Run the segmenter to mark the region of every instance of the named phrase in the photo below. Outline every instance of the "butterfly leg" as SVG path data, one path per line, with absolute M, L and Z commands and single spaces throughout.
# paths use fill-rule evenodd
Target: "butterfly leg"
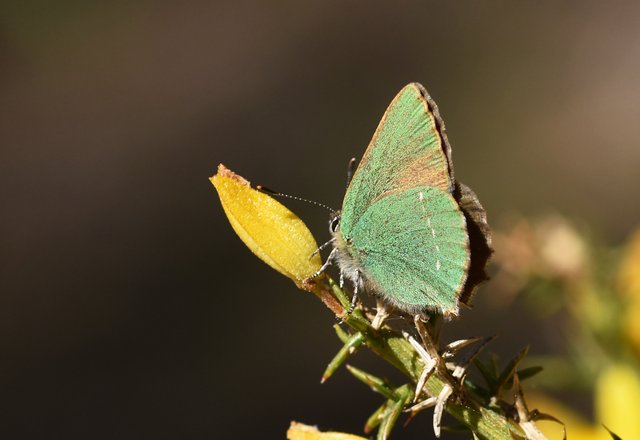
M 356 274 L 355 279 L 349 277 L 353 283 L 353 295 L 351 300 L 350 305 L 346 312 L 346 316 L 350 316 L 355 308 L 360 284 L 361 284 L 361 279 L 359 271 L 356 271 L 355 274 Z M 341 289 L 344 287 L 346 276 L 344 271 L 341 268 L 340 273 L 340 279 L 339 284 Z M 344 322 L 344 317 L 339 320 L 340 324 Z
M 351 303 L 349 309 L 347 312 L 348 316 L 352 313 L 355 308 L 359 290 L 362 283 L 362 279 L 361 276 L 360 271 L 356 271 L 356 276 L 354 282 L 354 289 L 352 298 Z
M 329 245 L 333 243 L 336 239 L 335 237 L 320 245 L 309 257 L 310 260 L 317 254 L 324 249 Z
M 334 248 L 330 253 L 327 258 L 323 265 L 321 266 L 319 270 L 310 276 L 309 279 L 313 279 L 316 278 L 324 272 L 325 272 L 328 267 L 332 264 L 337 252 L 337 248 Z

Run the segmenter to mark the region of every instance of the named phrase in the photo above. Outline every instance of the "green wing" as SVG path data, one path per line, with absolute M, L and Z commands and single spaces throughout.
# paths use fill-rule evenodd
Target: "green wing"
M 361 265 L 362 274 L 370 288 L 403 310 L 416 311 L 428 308 L 451 314 L 457 314 L 459 297 L 465 284 L 469 262 L 469 239 L 467 234 L 465 217 L 451 194 L 434 187 L 420 186 L 389 195 L 373 203 L 363 214 L 351 232 L 348 252 Z
M 348 236 L 370 204 L 390 193 L 398 192 L 421 185 L 438 188 L 442 191 L 452 193 L 454 184 L 452 173 L 450 148 L 444 133 L 444 127 L 435 104 L 420 84 L 413 83 L 404 87 L 393 100 L 386 111 L 359 165 L 347 191 L 342 207 L 341 230 Z

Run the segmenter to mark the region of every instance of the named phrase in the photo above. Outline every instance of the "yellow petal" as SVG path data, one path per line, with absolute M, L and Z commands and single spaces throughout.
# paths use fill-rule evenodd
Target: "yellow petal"
M 604 371 L 598 378 L 596 386 L 596 413 L 600 422 L 623 439 L 640 439 L 640 396 L 640 379 L 638 371 L 628 366 L 622 365 L 615 365 Z
M 311 258 L 312 253 L 317 249 L 317 243 L 304 223 L 294 214 L 273 198 L 252 188 L 248 181 L 232 172 L 220 164 L 216 175 L 210 178 L 219 195 L 224 210 L 235 232 L 253 253 L 274 269 L 293 280 L 299 286 L 321 267 L 321 260 L 318 254 Z
M 291 422 L 291 426 L 287 432 L 287 439 L 290 440 L 367 440 L 366 438 L 350 434 L 335 432 L 320 432 L 316 427 L 310 426 L 295 422 Z

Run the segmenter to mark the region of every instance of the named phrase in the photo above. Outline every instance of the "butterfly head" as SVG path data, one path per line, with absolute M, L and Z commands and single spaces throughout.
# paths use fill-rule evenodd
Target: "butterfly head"
M 332 235 L 334 239 L 338 239 L 338 241 L 348 245 L 352 245 L 352 238 L 349 236 L 342 233 L 338 234 L 339 230 L 340 230 L 341 218 L 340 212 L 338 212 L 333 214 L 330 218 L 329 223 L 329 230 Z
M 329 231 L 333 234 L 334 234 L 338 231 L 340 223 L 341 217 L 340 218 L 340 213 L 336 213 L 331 216 L 331 217 L 329 221 Z

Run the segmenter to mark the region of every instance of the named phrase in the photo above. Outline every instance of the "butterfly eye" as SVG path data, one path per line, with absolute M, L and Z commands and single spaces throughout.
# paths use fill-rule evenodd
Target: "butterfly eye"
M 334 233 L 337 231 L 340 221 L 340 217 L 338 216 L 334 216 L 330 221 L 330 232 Z

